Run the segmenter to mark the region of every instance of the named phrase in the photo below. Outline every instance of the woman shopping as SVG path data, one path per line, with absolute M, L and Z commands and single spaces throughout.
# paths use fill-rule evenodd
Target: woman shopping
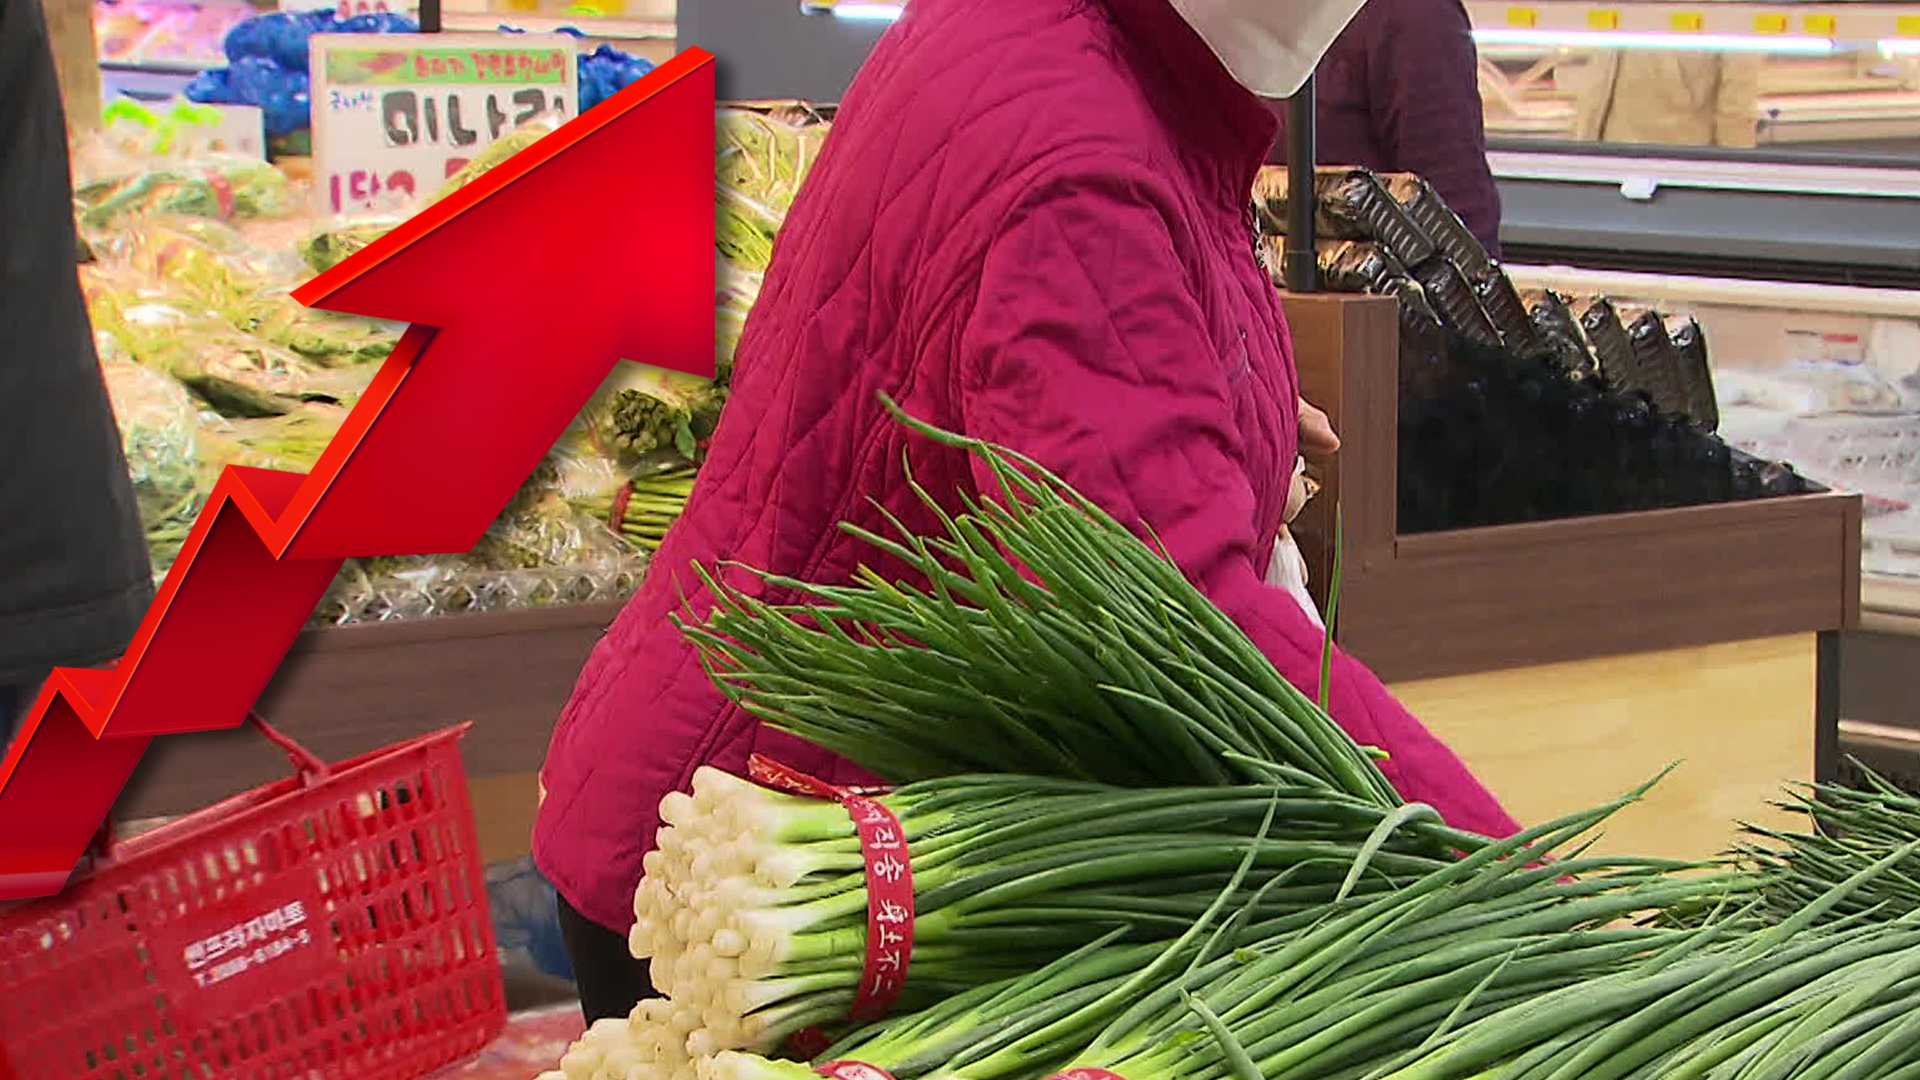
M 916 481 L 950 507 L 991 485 L 965 453 L 916 437 L 883 410 L 882 391 L 925 422 L 1008 446 L 1037 460 L 1132 527 L 1150 527 L 1183 570 L 1297 686 L 1316 687 L 1323 635 L 1290 593 L 1263 581 L 1289 494 L 1298 443 L 1333 444 L 1323 416 L 1302 403 L 1279 298 L 1256 256 L 1248 194 L 1277 128 L 1259 97 L 1291 94 L 1350 16 L 1358 0 L 913 0 L 858 74 L 787 221 L 738 349 L 731 398 L 685 513 L 656 554 L 646 582 L 593 652 L 555 729 L 544 768 L 534 853 L 555 886 L 588 1020 L 625 1015 L 651 988 L 625 948 L 633 895 L 664 793 L 684 788 L 700 764 L 740 773 L 755 751 L 836 783 L 865 780 L 850 764 L 755 722 L 712 686 L 669 614 L 705 615 L 712 603 L 691 566 L 734 561 L 807 581 L 844 581 L 873 550 L 836 527 L 842 520 L 886 532 L 881 507 L 918 533 L 939 528 L 903 480 L 902 451 L 911 450 Z M 1386 749 L 1385 771 L 1406 798 L 1433 804 L 1453 826 L 1503 836 L 1517 827 L 1467 769 L 1352 658 L 1336 655 L 1330 712 L 1359 741 Z

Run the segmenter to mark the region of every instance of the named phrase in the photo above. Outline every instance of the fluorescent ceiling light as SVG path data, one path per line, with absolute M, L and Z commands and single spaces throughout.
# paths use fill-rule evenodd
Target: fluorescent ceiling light
M 802 4 L 802 10 L 811 13 L 825 13 L 841 18 L 871 21 L 891 21 L 897 19 L 902 12 L 902 5 L 891 3 L 863 2 L 832 2 L 807 2 Z
M 1920 55 L 1920 38 L 1909 38 L 1907 39 L 1884 39 L 1878 42 L 1878 47 L 1882 53 L 1889 56 L 1902 55 Z
M 1780 36 L 1683 33 L 1571 31 L 1488 28 L 1472 31 L 1476 41 L 1485 44 L 1527 45 L 1554 47 L 1624 48 L 1655 48 L 1716 51 L 1749 51 L 1783 53 L 1829 53 L 1835 50 L 1834 42 L 1825 38 Z

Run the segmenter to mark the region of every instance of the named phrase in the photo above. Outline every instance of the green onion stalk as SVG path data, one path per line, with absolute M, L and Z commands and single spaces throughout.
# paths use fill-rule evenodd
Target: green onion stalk
M 1598 824 L 1628 800 L 1541 826 L 1434 869 L 1401 889 L 1369 897 L 1346 895 L 1305 918 L 1262 918 L 1252 904 L 1242 905 L 1220 935 L 1184 935 L 1169 946 L 1128 947 L 1109 937 L 1053 965 L 854 1032 L 817 1060 L 859 1060 L 903 1080 L 1034 1080 L 1069 1068 L 1093 1066 L 1136 1080 L 1263 1080 L 1346 1075 L 1372 1056 L 1420 1045 L 1516 1001 L 1619 969 L 1639 956 L 1707 935 L 1713 927 L 1678 927 L 1631 920 L 1678 902 L 1739 894 L 1745 880 L 1734 874 L 1701 875 L 1691 863 L 1574 856 L 1542 867 L 1548 852 Z M 803 1080 L 809 1067 L 747 1053 L 722 1052 L 699 1066 L 701 1080 Z
M 1920 836 L 1920 800 L 1856 761 L 1863 782 L 1860 788 L 1825 784 L 1794 788 L 1775 806 L 1807 820 L 1804 829 L 1775 829 L 1749 824 L 1744 827 L 1755 840 L 1738 846 L 1734 858 L 1764 878 L 1768 917 L 1778 920 L 1797 912 L 1845 880 Z M 1830 918 L 1844 918 L 1872 910 L 1885 918 L 1920 910 L 1920 855 L 1893 867 L 1835 905 Z
M 1488 841 L 1447 828 L 1423 805 L 1390 810 L 1301 785 L 1137 789 L 1035 777 L 980 774 L 918 782 L 877 798 L 900 821 L 914 893 L 914 929 L 902 1007 L 910 1009 L 1033 967 L 1124 927 L 1123 943 L 1176 940 L 1209 908 L 1243 856 L 1248 859 L 1249 916 L 1264 920 L 1317 917 L 1329 903 L 1385 892 L 1429 874 Z M 654 984 L 677 1001 L 700 1009 L 704 1030 L 691 1038 L 692 1057 L 740 1046 L 769 1052 L 794 1031 L 843 1019 L 852 1008 L 866 953 L 869 870 L 848 812 L 837 803 L 774 792 L 710 767 L 700 769 L 689 793 L 663 798 L 656 848 L 646 855 L 629 943 L 633 956 L 650 960 Z
M 625 1021 L 607 1019 L 596 1022 L 563 1056 L 559 1069 L 544 1073 L 536 1080 L 696 1080 L 703 1065 L 702 1029 L 698 1011 L 665 997 L 641 1001 Z M 748 786 L 709 769 L 703 771 L 694 796 L 687 798 L 684 810 L 724 811 L 731 803 L 713 803 L 714 792 L 747 793 Z M 1198 923 L 1183 935 L 1183 940 L 1193 937 L 1239 887 L 1256 859 L 1256 849 L 1250 844 L 1233 876 Z M 1255 842 L 1266 838 L 1282 800 L 1271 799 Z M 1080 953 L 1071 953 L 1053 965 L 1079 971 L 1092 970 L 1079 964 Z M 1079 952 L 1096 952 L 1120 935 L 1115 931 Z M 788 809 L 801 810 L 804 815 L 820 806 L 798 802 Z M 775 794 L 765 791 L 749 798 Z
M 1483 1077 L 1504 1080 L 1758 1080 L 1880 1078 L 1913 1074 L 1920 1061 L 1913 1016 L 1920 1003 L 1920 912 L 1883 921 L 1870 914 L 1833 918 L 1840 907 L 1920 850 L 1918 839 L 1865 867 L 1783 921 L 1767 923 L 1749 917 L 1765 902 L 1753 894 L 1737 917 L 1710 922 L 1697 936 L 1669 945 L 1626 968 L 1517 1003 L 1459 1028 L 1429 1047 L 1381 1061 L 1364 1075 L 1369 1080 L 1466 1080 Z
M 846 585 L 822 585 L 748 569 L 749 576 L 801 602 L 775 604 L 723 584 L 707 568 L 698 568 L 716 600 L 704 622 L 679 619 L 717 685 L 744 708 L 776 727 L 840 754 L 895 783 L 970 772 L 1035 773 L 1133 786 L 1293 782 L 1389 808 L 1402 804 L 1373 758 L 1306 695 L 1287 681 L 1233 621 L 1199 592 L 1173 563 L 1063 481 L 1016 453 L 909 419 L 885 402 L 908 426 L 939 443 L 964 448 L 988 466 L 1007 494 L 1003 500 L 962 495 L 963 513 L 951 514 L 907 472 L 912 491 L 943 523 L 944 535 L 915 536 L 894 517 L 897 541 L 848 524 L 844 529 L 920 574 L 925 586 L 899 583 L 866 566 Z

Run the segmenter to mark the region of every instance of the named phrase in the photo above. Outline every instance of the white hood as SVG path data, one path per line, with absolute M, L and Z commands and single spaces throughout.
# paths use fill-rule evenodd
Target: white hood
M 1301 87 L 1343 28 L 1361 7 L 1365 0 L 1170 0 L 1172 6 L 1208 45 L 1234 79 L 1256 95 L 1269 98 L 1287 98 Z

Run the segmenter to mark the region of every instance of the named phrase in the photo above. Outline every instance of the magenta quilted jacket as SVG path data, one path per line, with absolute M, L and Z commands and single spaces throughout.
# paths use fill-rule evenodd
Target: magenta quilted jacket
M 1255 259 L 1246 194 L 1276 130 L 1271 113 L 1236 84 L 1165 0 L 914 0 L 859 73 L 788 221 L 738 349 L 734 392 L 684 517 L 657 553 L 652 573 L 593 652 L 555 729 L 541 778 L 546 793 L 534 834 L 537 863 L 572 905 L 609 929 L 631 926 L 631 895 L 657 824 L 656 804 L 703 763 L 738 771 L 755 750 L 843 783 L 865 778 L 848 764 L 761 725 L 723 700 L 667 618 L 684 601 L 699 615 L 710 602 L 688 567 L 730 560 L 810 580 L 843 581 L 861 560 L 906 577 L 834 526 L 845 519 L 885 532 L 870 496 L 919 531 L 938 527 L 902 483 L 902 450 L 912 449 L 918 481 L 948 500 L 980 482 L 963 455 L 906 435 L 875 399 L 884 390 L 921 418 L 1014 447 L 1040 460 L 1125 521 L 1149 523 L 1184 569 L 1298 685 L 1316 684 L 1320 635 L 1288 594 L 1263 582 L 1295 459 L 1295 370 L 1277 296 Z M 1390 776 L 1408 798 L 1434 803 L 1455 826 L 1502 834 L 1516 827 L 1482 786 L 1357 661 L 1338 659 L 1332 712 L 1357 737 L 1391 752 Z

